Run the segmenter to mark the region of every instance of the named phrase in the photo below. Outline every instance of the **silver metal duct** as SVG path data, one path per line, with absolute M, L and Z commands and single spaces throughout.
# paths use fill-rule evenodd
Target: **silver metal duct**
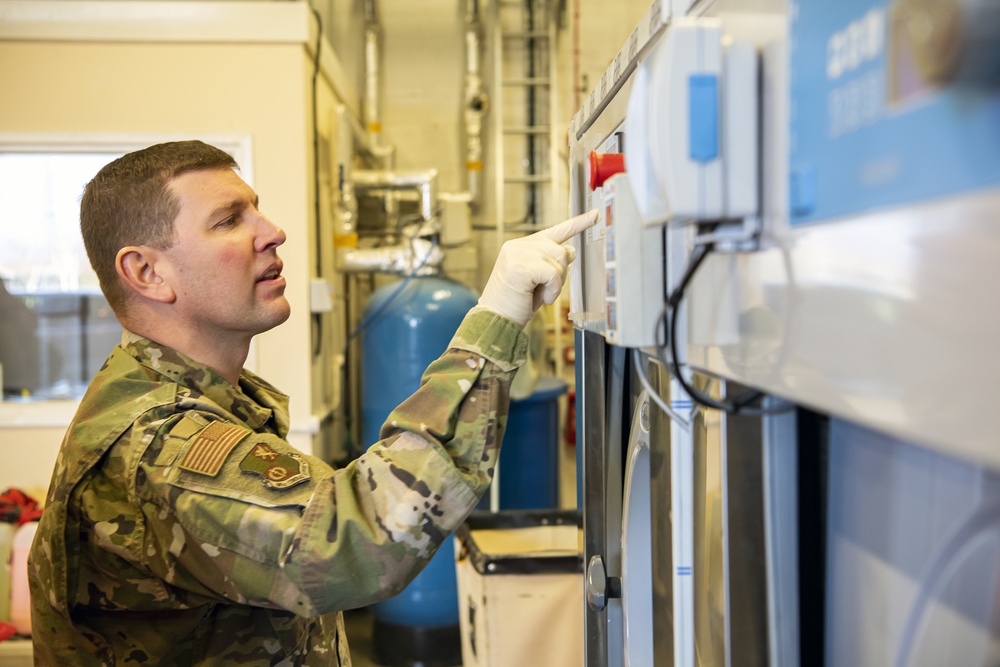
M 405 240 L 399 245 L 377 248 L 353 249 L 345 250 L 338 259 L 338 270 L 347 273 L 364 273 L 373 272 L 403 275 L 428 275 L 438 273 L 445 254 L 433 239 L 438 234 L 438 220 L 429 222 L 404 228 Z
M 419 193 L 421 217 L 428 222 L 437 216 L 437 177 L 438 173 L 435 168 L 422 171 L 407 171 L 397 172 L 386 170 L 357 170 L 353 171 L 355 192 L 359 195 L 367 192 L 382 191 L 415 190 Z

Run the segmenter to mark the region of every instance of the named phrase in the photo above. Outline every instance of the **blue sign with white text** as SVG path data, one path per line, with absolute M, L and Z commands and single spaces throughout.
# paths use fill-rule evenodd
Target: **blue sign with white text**
M 897 3 L 874 0 L 795 0 L 791 5 L 790 44 L 790 221 L 793 225 L 837 218 L 954 195 L 1000 184 L 1000 88 L 975 82 L 940 86 L 927 82 L 918 71 Z

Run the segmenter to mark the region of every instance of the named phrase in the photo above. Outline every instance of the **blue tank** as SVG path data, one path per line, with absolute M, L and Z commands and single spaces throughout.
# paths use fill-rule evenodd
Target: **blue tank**
M 366 448 L 378 440 L 380 428 L 391 411 L 418 389 L 425 368 L 443 353 L 465 315 L 477 302 L 476 294 L 459 283 L 438 277 L 426 276 L 389 284 L 374 292 L 366 307 L 363 321 L 368 322 L 362 331 L 361 379 L 362 387 L 362 442 Z M 455 570 L 453 538 L 449 537 L 425 569 L 399 595 L 371 606 L 377 622 L 396 626 L 442 627 L 459 625 L 458 598 Z
M 499 509 L 504 510 L 559 509 L 559 476 L 558 465 L 559 443 L 559 399 L 567 390 L 567 384 L 556 377 L 542 376 L 532 394 L 524 398 L 511 400 L 508 420 L 500 456 L 499 477 Z

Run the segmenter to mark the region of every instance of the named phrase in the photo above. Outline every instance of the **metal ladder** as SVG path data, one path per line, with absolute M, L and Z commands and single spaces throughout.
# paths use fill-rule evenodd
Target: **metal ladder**
M 496 206 L 498 235 L 528 233 L 553 222 L 554 206 L 554 180 L 551 172 L 558 157 L 554 135 L 555 119 L 557 0 L 495 0 L 493 21 L 494 69 L 492 80 L 495 120 L 493 137 L 496 178 Z

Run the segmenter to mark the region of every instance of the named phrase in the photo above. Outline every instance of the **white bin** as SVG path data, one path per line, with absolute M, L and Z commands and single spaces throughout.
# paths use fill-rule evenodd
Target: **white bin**
M 456 533 L 455 545 L 463 667 L 510 667 L 515 665 L 557 667 L 580 667 L 584 662 L 584 616 L 585 612 L 580 513 L 576 511 L 537 510 L 516 510 L 493 513 L 475 511 Z

